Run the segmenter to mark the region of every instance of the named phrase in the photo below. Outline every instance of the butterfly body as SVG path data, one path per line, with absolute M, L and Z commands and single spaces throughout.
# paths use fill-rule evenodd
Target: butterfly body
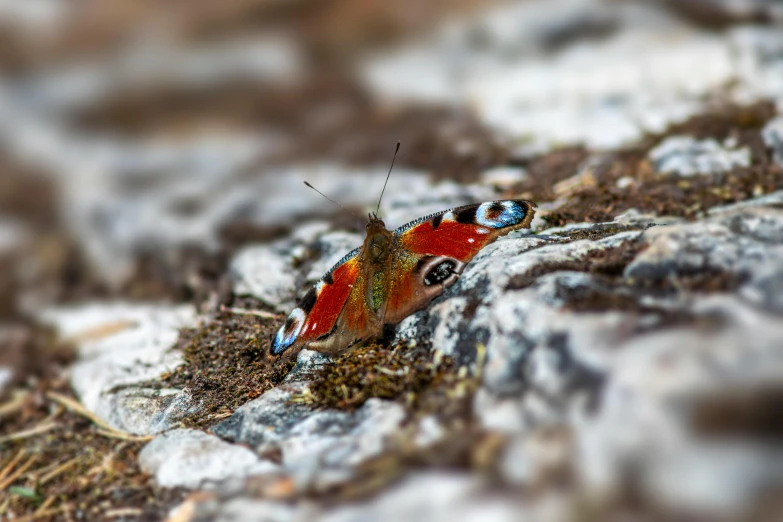
M 504 200 L 463 206 L 426 216 L 390 232 L 376 215 L 370 215 L 363 245 L 348 254 L 329 271 L 305 295 L 272 340 L 271 353 L 278 355 L 288 351 L 292 354 L 303 348 L 329 353 L 337 353 L 360 341 L 381 336 L 385 325 L 394 325 L 414 312 L 424 308 L 456 281 L 468 262 L 486 245 L 510 231 L 529 226 L 534 214 L 534 203 L 522 200 Z

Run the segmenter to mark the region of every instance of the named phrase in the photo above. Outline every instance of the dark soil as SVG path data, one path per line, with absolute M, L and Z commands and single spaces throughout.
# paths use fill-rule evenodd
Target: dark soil
M 783 169 L 773 162 L 760 137 L 760 129 L 775 113 L 773 104 L 767 101 L 745 106 L 726 105 L 673 126 L 659 136 L 651 136 L 635 147 L 620 151 L 603 158 L 570 187 L 564 187 L 558 195 L 556 183 L 574 176 L 583 164 L 584 156 L 579 149 L 566 149 L 531 161 L 527 166 L 531 173 L 531 177 L 516 188 L 539 203 L 554 200 L 557 196 L 566 198 L 565 204 L 543 217 L 552 227 L 574 222 L 606 222 L 632 208 L 644 213 L 693 219 L 702 215 L 711 207 L 733 203 L 783 189 Z M 648 152 L 666 137 L 679 134 L 690 135 L 700 139 L 713 138 L 717 140 L 735 138 L 739 146 L 746 146 L 751 150 L 752 162 L 751 167 L 735 169 L 722 175 L 697 176 L 686 178 L 656 172 L 647 158 Z M 548 164 L 555 167 L 554 177 L 548 178 L 538 173 L 540 168 L 546 169 Z M 622 178 L 627 178 L 633 181 L 627 188 L 619 188 L 616 183 Z
M 122 440 L 103 433 L 88 420 L 51 399 L 51 392 L 76 400 L 65 381 L 47 381 L 34 389 L 21 392 L 10 401 L 0 405 L 0 503 L 0 512 L 9 517 L 31 516 L 38 520 L 162 520 L 170 509 L 182 499 L 183 491 L 156 489 L 151 478 L 139 470 L 136 456 L 146 440 Z
M 239 406 L 259 396 L 267 390 L 279 384 L 294 365 L 295 360 L 272 360 L 268 354 L 271 337 L 282 323 L 282 318 L 272 319 L 252 315 L 253 309 L 242 308 L 247 313 L 221 312 L 211 321 L 201 328 L 182 331 L 177 345 L 184 355 L 184 364 L 151 385 L 189 390 L 195 400 L 200 404 L 198 417 L 189 418 L 184 421 L 185 426 L 205 428 L 230 415 Z
M 66 401 L 78 402 L 68 384 L 64 368 L 73 360 L 73 348 L 56 343 L 53 332 L 29 326 L 26 331 L 20 331 L 15 342 L 6 343 L 0 351 L 0 365 L 12 364 L 16 368 L 18 385 L 0 399 L 0 513 L 10 518 L 29 516 L 36 520 L 161 520 L 184 495 L 181 491 L 156 489 L 151 479 L 140 471 L 137 464 L 137 453 L 146 441 L 119 433 L 102 430 L 80 411 L 69 407 Z M 16 365 L 9 357 L 18 357 Z

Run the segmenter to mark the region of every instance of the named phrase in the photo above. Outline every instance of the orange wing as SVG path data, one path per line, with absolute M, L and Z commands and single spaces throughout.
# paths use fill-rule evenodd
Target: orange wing
M 355 249 L 347 255 L 319 280 L 317 284 L 306 293 L 297 306 L 291 313 L 283 326 L 279 329 L 272 342 L 271 352 L 276 355 L 290 349 L 296 350 L 304 345 L 329 335 L 335 328 L 339 317 L 353 291 L 360 272 L 358 255 L 361 249 Z
M 414 312 L 423 308 L 455 282 L 467 263 L 486 245 L 513 230 L 529 227 L 535 212 L 535 203 L 523 200 L 504 200 L 463 206 L 421 218 L 399 228 L 394 233 L 398 243 L 395 253 L 384 318 L 385 323 L 394 324 Z

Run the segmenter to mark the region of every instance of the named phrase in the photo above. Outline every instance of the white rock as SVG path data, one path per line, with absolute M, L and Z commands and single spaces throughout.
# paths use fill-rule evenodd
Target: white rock
M 649 157 L 658 172 L 665 173 L 676 173 L 684 177 L 705 174 L 711 174 L 731 171 L 734 167 L 749 167 L 751 163 L 751 154 L 749 149 L 744 147 L 739 149 L 721 146 L 717 141 L 711 139 L 703 140 L 697 140 L 689 136 L 672 136 L 667 138 L 649 152 Z
M 124 92 L 173 85 L 191 89 L 203 88 L 235 81 L 251 81 L 259 83 L 287 83 L 295 81 L 302 71 L 301 55 L 294 41 L 280 36 L 252 39 L 236 39 L 193 48 L 177 47 L 165 39 L 145 32 L 146 38 L 126 47 L 122 52 L 109 55 L 110 65 L 104 62 L 83 63 L 70 67 L 56 68 L 26 79 L 25 87 L 38 103 L 51 110 L 66 111 Z
M 248 498 L 236 498 L 230 500 L 220 507 L 217 513 L 213 512 L 209 513 L 209 518 L 218 522 L 306 522 L 315 520 L 315 513 L 305 504 L 294 506 L 281 502 L 266 500 L 259 500 Z
M 25 31 L 49 31 L 54 29 L 59 23 L 63 21 L 64 15 L 67 11 L 67 6 L 55 0 L 33 0 L 22 2 L 17 2 L 13 0 L 2 0 L 0 3 L 0 20 L 6 23 L 13 24 L 17 27 L 23 27 Z
M 764 315 L 738 301 L 735 297 L 717 296 L 697 302 L 696 310 L 705 316 L 720 317 L 723 322 L 721 328 L 686 327 L 664 330 L 628 340 L 618 351 L 598 415 L 579 424 L 576 433 L 580 450 L 578 462 L 579 474 L 587 487 L 603 492 L 616 491 L 627 478 L 623 470 L 634 469 L 642 474 L 636 477 L 648 485 L 660 502 L 674 508 L 686 506 L 737 517 L 764 485 L 779 480 L 780 456 L 760 445 L 732 446 L 717 450 L 688 432 L 688 406 L 707 393 L 774 382 L 783 374 L 783 358 L 777 348 L 783 340 L 783 327 L 780 322 Z
M 493 168 L 482 173 L 480 177 L 481 183 L 502 189 L 509 188 L 525 179 L 527 175 L 525 169 L 518 167 L 507 167 L 503 166 Z
M 293 308 L 295 304 L 296 289 L 296 275 L 292 266 L 290 250 L 286 251 L 290 245 L 285 242 L 278 242 L 268 245 L 247 246 L 240 250 L 231 261 L 229 272 L 234 283 L 233 288 L 236 295 L 251 295 L 280 311 L 287 311 Z
M 684 24 L 658 5 L 636 3 L 608 4 L 589 0 L 541 0 L 499 6 L 444 25 L 427 40 L 368 59 L 359 70 L 368 86 L 385 99 L 399 101 L 423 101 L 475 107 L 481 119 L 501 134 L 519 143 L 520 153 L 541 153 L 559 145 L 583 143 L 591 148 L 613 148 L 641 138 L 645 133 L 662 131 L 671 123 L 683 120 L 702 109 L 704 96 L 733 80 L 737 83 L 728 94 L 741 103 L 768 98 L 779 98 L 783 88 L 783 70 L 777 57 L 783 41 L 777 29 L 751 27 L 709 34 Z M 576 42 L 553 50 L 551 42 L 570 29 Z M 603 28 L 601 39 L 581 35 L 592 27 Z
M 734 76 L 736 67 L 728 41 L 686 28 L 657 7 L 625 4 L 608 7 L 598 2 L 561 0 L 528 2 L 499 7 L 447 27 L 422 44 L 369 60 L 362 70 L 366 82 L 384 98 L 454 103 L 476 107 L 481 118 L 501 133 L 526 142 L 523 150 L 541 152 L 559 144 L 584 143 L 590 147 L 610 148 L 637 139 L 647 131 L 662 131 L 668 123 L 686 118 L 701 106 L 700 95 L 718 87 Z M 554 52 L 543 52 L 552 36 L 570 25 L 577 28 L 591 18 L 593 24 L 617 29 L 597 42 L 583 41 Z M 684 69 L 696 74 L 683 75 Z
M 779 166 L 783 166 L 783 116 L 778 116 L 767 123 L 762 130 L 762 138 L 767 148 L 771 149 L 773 153 L 773 157 L 775 161 Z
M 547 474 L 557 473 L 569 468 L 572 461 L 572 451 L 570 437 L 567 430 L 545 430 L 539 429 L 514 438 L 506 447 L 499 461 L 501 472 L 510 483 L 531 486 L 546 480 Z
M 0 366 L 0 396 L 3 396 L 6 390 L 10 385 L 13 380 L 14 376 L 13 370 L 8 367 Z
M 71 370 L 71 385 L 84 405 L 116 429 L 142 434 L 153 433 L 167 429 L 174 422 L 191 411 L 192 406 L 187 395 L 174 390 L 152 390 L 140 388 L 136 384 L 157 379 L 162 374 L 172 370 L 182 363 L 182 355 L 173 349 L 181 328 L 194 327 L 198 322 L 193 306 L 147 305 L 116 303 L 97 303 L 44 310 L 39 319 L 56 327 L 61 337 L 75 343 L 78 348 L 78 359 Z
M 398 403 L 372 398 L 354 413 L 330 410 L 313 412 L 308 406 L 290 403 L 291 394 L 294 389 L 303 389 L 302 385 L 291 387 L 270 389 L 260 397 L 242 406 L 229 418 L 214 427 L 214 433 L 228 440 L 245 443 L 261 452 L 274 448 L 281 449 L 284 470 L 290 474 L 299 488 L 305 488 L 317 485 L 322 487 L 331 480 L 345 482 L 357 465 L 379 454 L 386 448 L 387 438 L 398 430 L 405 417 L 404 409 Z
M 158 485 L 165 488 L 182 487 L 192 489 L 204 487 L 231 478 L 238 478 L 275 472 L 279 467 L 268 461 L 263 461 L 254 453 L 245 447 L 231 444 L 198 430 L 186 429 L 175 429 L 157 437 L 143 448 L 139 455 L 139 465 L 144 472 L 154 475 Z
M 493 521 L 498 520 L 512 520 L 496 516 L 491 507 L 480 502 L 474 506 L 470 505 L 481 490 L 480 479 L 468 475 L 431 472 L 419 474 L 411 477 L 373 501 L 357 507 L 339 509 L 323 518 L 323 522 L 356 522 L 368 520 L 384 521 L 403 520 L 414 522 L 421 521 L 439 521 L 454 520 L 456 516 L 461 520 L 470 520 L 469 513 L 479 511 L 484 508 L 484 516 L 481 520 Z

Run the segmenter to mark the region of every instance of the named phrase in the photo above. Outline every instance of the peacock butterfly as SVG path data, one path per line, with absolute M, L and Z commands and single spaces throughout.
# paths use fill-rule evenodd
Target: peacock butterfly
M 363 245 L 347 254 L 308 291 L 272 339 L 271 354 L 295 353 L 304 348 L 334 354 L 341 352 L 357 342 L 381 336 L 384 326 L 396 324 L 409 315 L 424 308 L 434 299 L 455 283 L 466 265 L 483 247 L 513 230 L 529 227 L 535 212 L 535 204 L 525 200 L 503 200 L 468 205 L 446 210 L 417 219 L 393 231 L 388 230 L 376 213 L 370 213 Z

